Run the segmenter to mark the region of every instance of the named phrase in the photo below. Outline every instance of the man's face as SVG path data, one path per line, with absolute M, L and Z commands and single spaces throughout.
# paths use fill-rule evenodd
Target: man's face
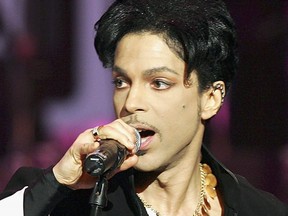
M 189 160 L 199 149 L 202 141 L 203 131 L 203 127 L 200 116 L 201 110 L 201 98 L 198 92 L 198 82 L 195 73 L 192 73 L 191 78 L 192 85 L 189 87 L 184 86 L 184 79 L 185 65 L 184 61 L 174 54 L 160 36 L 144 33 L 146 34 L 134 34 L 126 35 L 118 44 L 115 54 L 115 61 L 113 69 L 113 79 L 115 84 L 114 101 L 115 111 L 118 118 L 122 118 L 125 122 L 141 130 L 142 142 L 139 160 L 135 168 L 145 171 L 162 170 L 174 165 L 180 161 Z

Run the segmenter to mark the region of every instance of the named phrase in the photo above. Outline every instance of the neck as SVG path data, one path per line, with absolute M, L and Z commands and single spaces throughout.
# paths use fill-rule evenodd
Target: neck
M 184 216 L 188 209 L 192 213 L 196 208 L 199 201 L 201 184 L 201 176 L 199 168 L 199 163 L 201 159 L 201 154 L 195 153 L 194 156 L 190 154 L 189 159 L 185 160 L 181 160 L 181 163 L 177 164 L 177 166 L 166 168 L 165 171 L 160 172 L 154 171 L 156 172 L 142 173 L 140 172 L 136 174 L 135 181 L 136 191 L 142 200 L 144 200 L 163 215 L 180 215 L 179 211 L 186 211 L 182 213 Z

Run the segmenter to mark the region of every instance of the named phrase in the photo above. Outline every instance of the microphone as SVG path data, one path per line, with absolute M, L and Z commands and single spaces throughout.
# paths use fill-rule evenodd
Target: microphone
M 84 162 L 84 167 L 83 165 L 84 171 L 85 171 L 92 176 L 100 176 L 107 172 L 107 171 L 111 171 L 119 167 L 123 163 L 125 159 L 128 154 L 128 152 L 125 146 L 121 144 L 117 141 L 112 139 L 107 139 L 103 140 L 100 140 L 100 145 L 96 150 L 96 151 L 92 153 L 87 156 Z M 140 149 L 141 143 L 141 137 L 138 131 L 135 128 L 136 141 L 135 146 L 136 144 L 136 152 Z

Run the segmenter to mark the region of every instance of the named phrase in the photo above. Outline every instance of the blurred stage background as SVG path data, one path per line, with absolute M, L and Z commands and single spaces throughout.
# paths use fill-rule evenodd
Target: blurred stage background
M 55 163 L 72 143 L 79 133 L 90 127 L 114 120 L 111 95 L 112 91 L 109 71 L 103 69 L 93 48 L 94 24 L 112 0 L 0 0 L 0 190 L 2 190 L 11 176 L 19 166 L 28 166 L 47 167 Z M 255 186 L 273 193 L 288 204 L 288 48 L 287 44 L 288 4 L 287 0 L 241 0 L 237 1 L 225 0 L 238 27 L 240 52 L 240 68 L 232 89 L 219 114 L 212 121 L 207 132 L 206 144 L 216 156 L 220 160 L 231 170 L 244 176 Z

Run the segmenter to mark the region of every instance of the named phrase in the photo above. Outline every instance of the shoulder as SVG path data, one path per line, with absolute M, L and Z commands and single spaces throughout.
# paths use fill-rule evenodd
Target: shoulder
M 239 207 L 239 213 L 241 212 L 242 213 L 238 215 L 259 215 L 266 216 L 264 215 L 283 216 L 288 216 L 288 206 L 282 202 L 275 196 L 272 194 L 262 190 L 256 188 L 252 185 L 243 177 L 239 175 L 235 175 L 238 180 L 239 184 L 239 203 L 238 201 Z
M 37 168 L 31 167 L 20 167 L 12 176 L 1 194 L 0 195 L 0 199 L 9 196 L 17 191 L 22 189 L 23 187 L 28 186 L 34 183 L 37 178 L 38 180 L 38 177 L 42 176 L 44 172 L 44 169 Z
M 13 175 L 7 185 L 7 187 L 10 187 L 11 185 L 20 184 L 28 185 L 32 183 L 33 183 L 33 181 L 44 174 L 44 169 L 37 168 L 33 167 L 20 167 Z
M 204 145 L 202 151 L 203 159 L 202 157 L 203 162 L 208 163 L 211 167 L 218 180 L 218 189 L 222 197 L 223 203 L 227 212 L 232 212 L 231 216 L 232 215 L 238 215 L 253 216 L 257 215 L 266 216 L 288 216 L 288 206 L 282 202 L 276 197 L 270 193 L 266 192 L 262 190 L 258 189 L 252 185 L 243 177 L 239 175 L 235 174 L 228 169 L 213 156 Z

